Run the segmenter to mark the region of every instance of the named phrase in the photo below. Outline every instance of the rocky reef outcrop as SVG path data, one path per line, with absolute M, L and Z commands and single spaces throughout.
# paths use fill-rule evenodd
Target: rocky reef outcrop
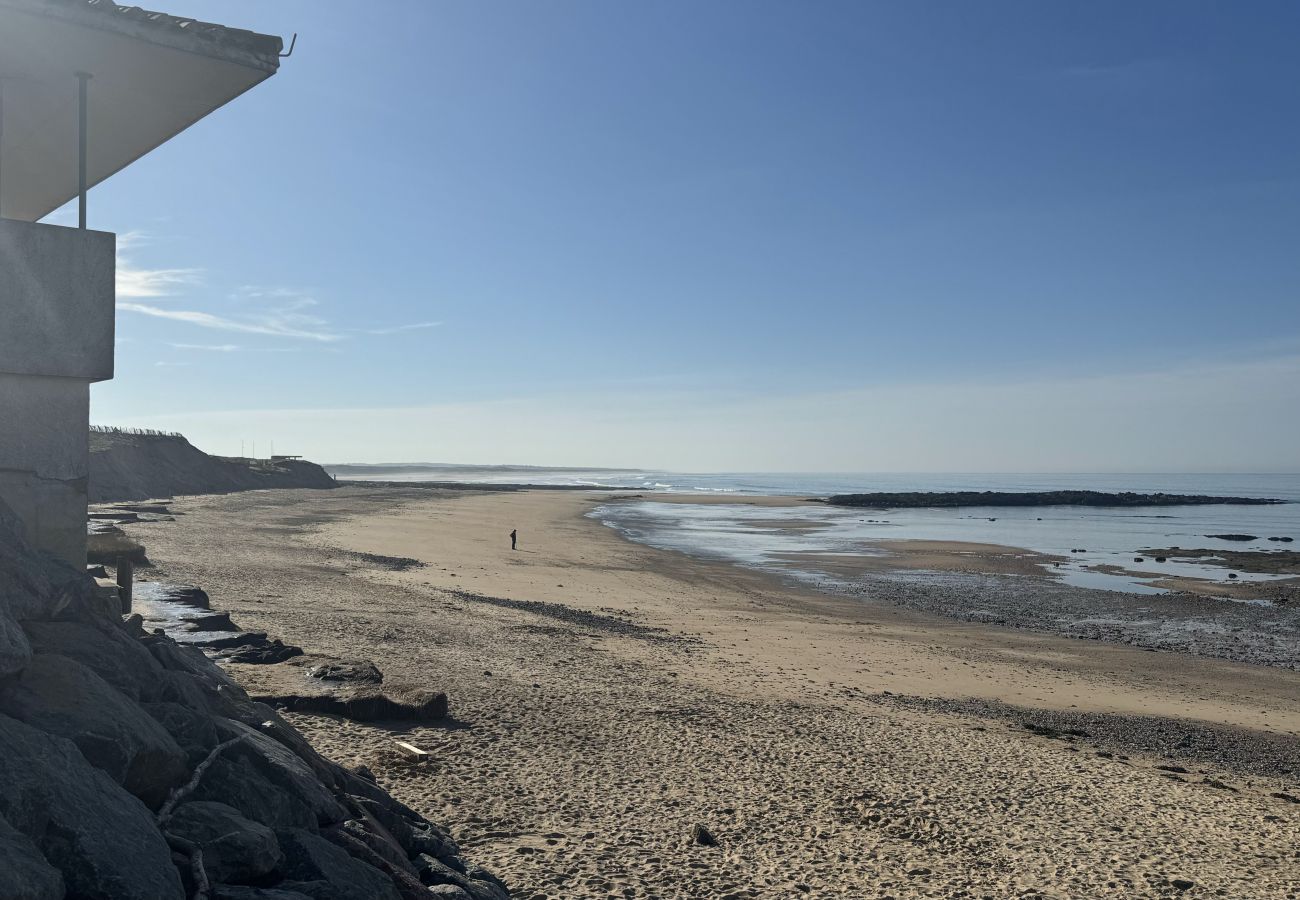
M 9 511 L 0 505 L 0 896 L 8 900 L 183 900 L 410 900 L 432 896 L 465 900 L 507 900 L 503 883 L 465 860 L 449 833 L 389 796 L 364 768 L 348 769 L 322 757 L 273 707 L 254 700 L 201 650 L 144 629 L 138 616 L 123 620 L 117 601 L 86 576 L 24 545 Z

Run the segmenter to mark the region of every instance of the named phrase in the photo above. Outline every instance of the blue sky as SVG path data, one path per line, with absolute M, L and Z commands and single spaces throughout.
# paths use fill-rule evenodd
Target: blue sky
M 773 470 L 1296 470 L 1300 428 L 1300 77 L 1300 7 L 1290 3 L 822 2 L 294 2 L 159 2 L 167 11 L 300 39 L 278 75 L 92 191 L 91 225 L 121 234 L 117 378 L 91 391 L 95 422 L 179 428 L 210 452 L 236 453 L 242 438 L 331 462 L 412 460 Z

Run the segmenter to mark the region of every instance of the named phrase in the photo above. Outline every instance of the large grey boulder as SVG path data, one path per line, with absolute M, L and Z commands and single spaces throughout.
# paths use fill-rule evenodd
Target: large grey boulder
M 169 850 L 146 806 L 102 772 L 90 765 L 72 741 L 46 734 L 12 718 L 0 714 L 0 813 L 15 829 L 28 837 L 40 850 L 49 864 L 62 873 L 69 895 L 80 900 L 184 900 L 184 892 Z
M 173 702 L 141 703 L 142 708 L 167 731 L 185 754 L 191 768 L 197 767 L 219 742 L 215 726 L 210 716 L 202 712 L 202 707 L 196 708 L 185 704 Z
M 509 900 L 509 894 L 503 883 L 494 876 L 482 869 L 474 868 L 466 872 L 459 871 L 426 854 L 421 853 L 416 858 L 415 862 L 418 868 L 420 880 L 428 887 L 437 887 L 443 885 L 453 885 L 459 887 L 474 900 Z
M 274 828 L 301 828 L 314 830 L 320 826 L 342 821 L 346 816 L 346 811 L 326 786 L 317 779 L 310 767 L 280 743 L 241 723 L 226 719 L 217 719 L 218 737 L 223 741 L 239 736 L 242 741 L 225 750 L 204 774 L 199 784 L 191 796 L 195 799 L 222 802 L 234 807 L 245 817 Z
M 201 850 L 205 871 L 211 881 L 232 883 L 251 882 L 273 871 L 283 858 L 275 834 L 270 828 L 244 818 L 233 808 L 223 803 L 195 801 L 179 804 L 166 823 L 166 830 L 197 845 Z
M 41 730 L 71 740 L 89 762 L 153 808 L 161 804 L 172 789 L 188 778 L 187 756 L 159 723 L 88 668 L 68 658 L 53 654 L 36 654 L 19 676 L 0 689 L 0 712 Z
M 15 674 L 25 667 L 32 655 L 32 650 L 25 632 L 9 611 L 6 603 L 0 603 L 0 679 Z
M 293 827 L 311 829 L 318 827 L 317 817 L 311 807 L 294 796 L 281 794 L 278 787 L 265 777 L 255 764 L 246 758 L 236 758 L 223 753 L 204 774 L 199 784 L 190 796 L 197 800 L 207 800 L 226 803 L 236 809 L 245 817 L 273 828 Z
M 265 888 L 237 885 L 213 884 L 210 896 L 212 900 L 313 900 L 308 895 L 295 891 L 276 888 Z
M 427 890 L 416 873 L 414 866 L 396 846 L 365 832 L 364 823 L 354 821 L 331 827 L 322 831 L 321 836 L 353 857 L 385 874 L 394 886 L 402 900 L 427 900 Z M 361 826 L 355 829 L 348 826 Z
M 301 892 L 316 900 L 401 900 L 399 893 L 390 879 L 378 870 L 353 858 L 347 852 L 316 835 L 300 829 L 281 831 L 277 833 L 285 858 L 280 869 L 286 880 L 280 886 Z
M 54 617 L 70 606 L 86 600 L 95 590 L 93 581 L 69 565 L 49 555 L 33 550 L 23 538 L 24 526 L 10 508 L 0 499 L 0 593 L 9 614 L 16 621 Z
M 140 642 L 126 634 L 121 627 L 111 624 L 101 625 L 72 621 L 29 621 L 24 626 L 35 653 L 53 653 L 73 659 L 92 670 L 104 680 L 131 699 L 151 701 L 157 699 L 162 668 Z
M 61 900 L 66 895 L 62 875 L 48 863 L 34 843 L 27 837 L 13 828 L 5 819 L 0 818 L 0 896 L 6 900 Z

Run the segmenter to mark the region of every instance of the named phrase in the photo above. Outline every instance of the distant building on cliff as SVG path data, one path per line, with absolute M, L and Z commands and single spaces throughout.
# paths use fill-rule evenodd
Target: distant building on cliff
M 0 498 L 19 516 L 32 543 L 83 566 L 86 548 L 89 384 L 113 378 L 115 235 L 87 228 L 86 191 L 278 71 L 282 39 L 97 0 L 0 0 Z M 74 198 L 79 198 L 78 228 L 41 224 L 37 221 Z

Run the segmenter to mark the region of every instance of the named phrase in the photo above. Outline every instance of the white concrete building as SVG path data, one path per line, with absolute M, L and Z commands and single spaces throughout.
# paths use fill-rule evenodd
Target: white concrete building
M 0 0 L 0 497 L 22 520 L 31 541 L 79 566 L 85 562 L 89 384 L 113 377 L 115 235 L 87 229 L 86 191 L 277 71 L 282 39 L 119 5 L 105 0 Z M 74 198 L 79 198 L 79 228 L 41 224 L 38 220 Z

